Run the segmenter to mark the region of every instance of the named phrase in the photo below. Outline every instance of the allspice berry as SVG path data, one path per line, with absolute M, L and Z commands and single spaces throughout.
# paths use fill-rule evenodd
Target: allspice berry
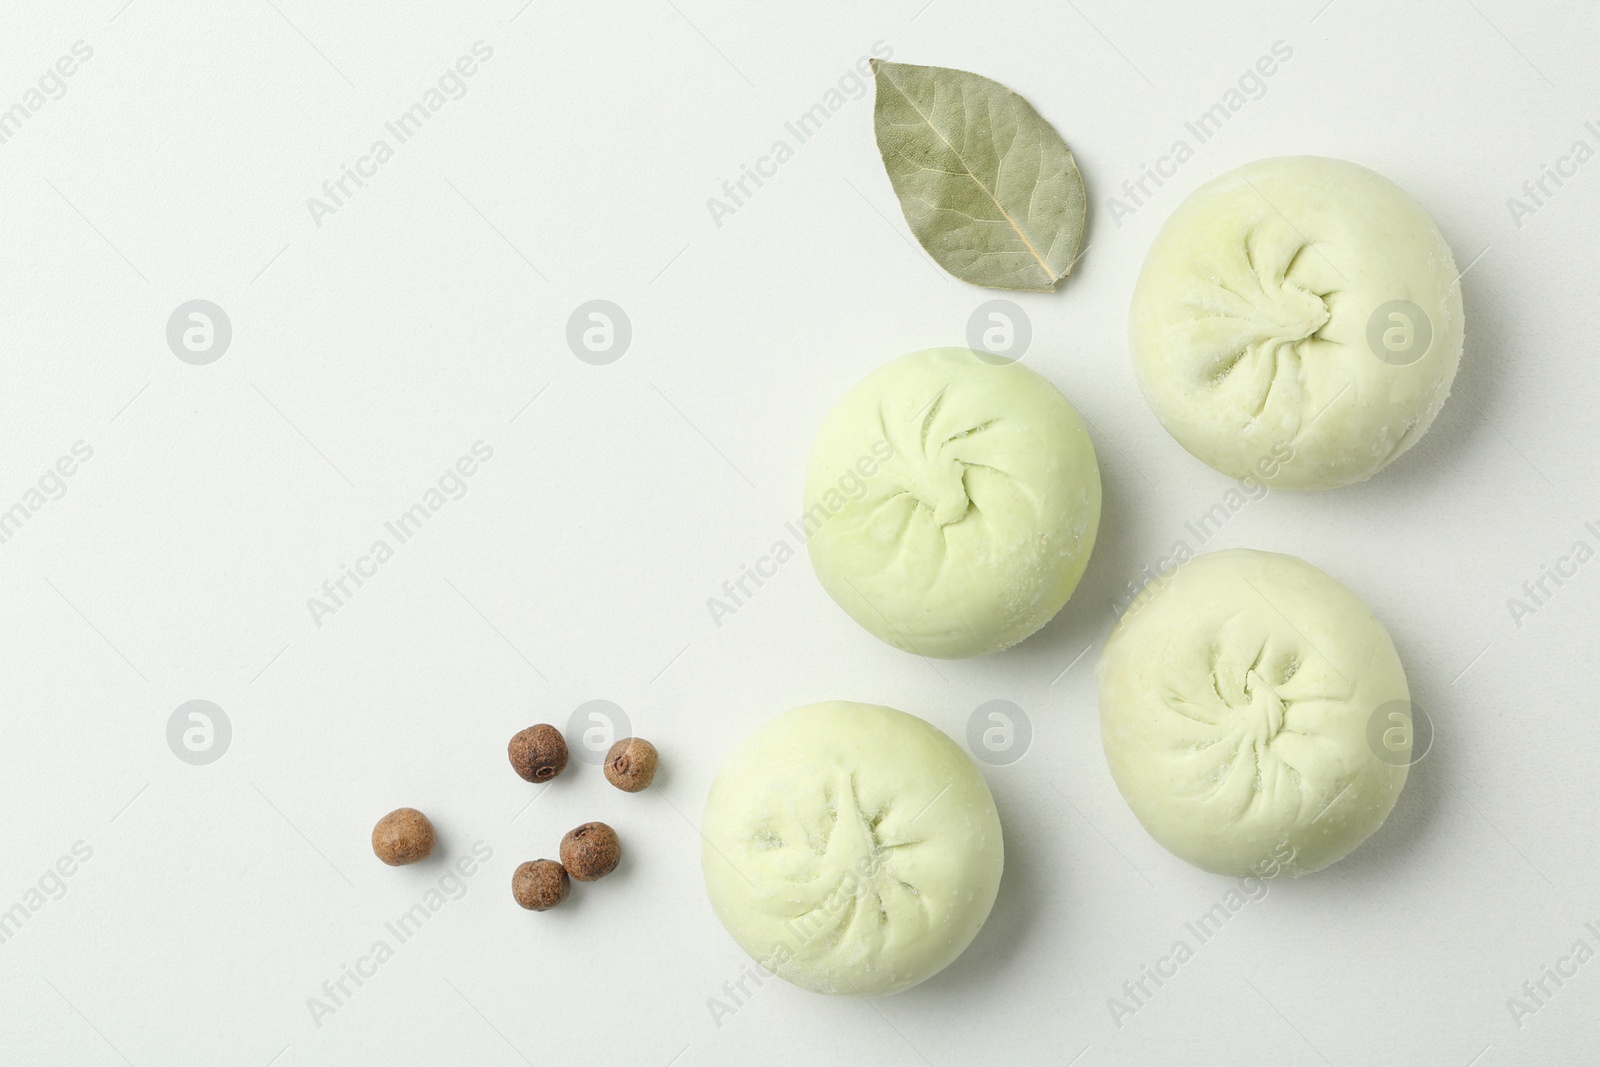
M 650 785 L 656 772 L 659 758 L 655 746 L 643 738 L 631 737 L 617 741 L 608 751 L 604 765 L 604 772 L 608 781 L 617 788 L 631 793 L 642 791 Z
M 512 765 L 522 779 L 537 783 L 544 783 L 560 774 L 567 764 L 569 756 L 568 748 L 562 735 L 555 727 L 548 724 L 539 724 L 520 731 L 509 741 L 508 754 Z
M 419 861 L 430 855 L 436 842 L 435 830 L 430 820 L 421 812 L 413 808 L 403 807 L 391 812 L 378 821 L 372 833 L 372 848 L 378 858 L 390 866 L 401 866 Z
M 616 832 L 607 824 L 600 822 L 588 822 L 570 831 L 563 838 L 560 845 L 561 863 L 573 879 L 583 882 L 595 881 L 612 872 L 620 862 L 620 843 Z
M 513 877 L 513 894 L 518 904 L 527 910 L 542 911 L 555 907 L 566 899 L 570 891 L 571 882 L 567 871 L 561 864 L 549 859 L 540 859 L 523 863 L 516 868 Z

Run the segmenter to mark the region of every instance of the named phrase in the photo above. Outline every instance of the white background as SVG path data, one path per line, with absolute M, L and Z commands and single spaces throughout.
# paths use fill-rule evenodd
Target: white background
M 94 455 L 0 548 L 0 909 L 53 893 L 0 945 L 0 1061 L 7 1064 L 898 1063 L 1481 1065 L 1592 1063 L 1600 962 L 1589 961 L 1520 1025 L 1507 1008 L 1580 937 L 1600 947 L 1594 755 L 1600 736 L 1589 679 L 1600 612 L 1600 562 L 1589 562 L 1519 627 L 1507 599 L 1583 539 L 1594 548 L 1598 160 L 1517 225 L 1506 202 L 1581 137 L 1597 148 L 1599 18 L 1576 3 L 312 3 L 309 0 L 9 2 L 0 10 L 0 108 L 19 99 L 77 40 L 94 50 L 55 98 L 0 147 L 0 510 L 22 500 L 75 441 Z M 707 201 L 881 40 L 899 60 L 976 69 L 1030 98 L 1075 148 L 1092 199 L 1089 252 L 1056 295 L 1019 294 L 1035 333 L 1026 360 L 1061 388 L 1093 425 L 1106 487 L 1100 542 L 1075 600 L 1036 638 L 1000 656 L 936 664 L 866 636 L 825 597 L 801 553 L 718 627 L 706 600 L 788 534 L 812 428 L 863 373 L 904 351 L 962 342 L 971 310 L 995 294 L 947 278 L 914 246 L 875 152 L 869 95 L 848 102 L 747 202 L 717 225 Z M 1231 487 L 1164 434 L 1137 393 L 1123 323 L 1143 251 L 1169 210 L 1202 181 L 1252 159 L 1291 152 L 1346 157 L 1384 172 L 1431 210 L 1466 271 L 1467 345 L 1454 393 L 1427 438 L 1369 485 L 1253 502 L 1203 547 L 1184 528 Z M 1391 818 L 1375 838 L 1336 868 L 1272 884 L 1119 1028 L 1107 1002 L 1234 884 L 1190 868 L 1155 845 L 1117 793 L 1099 750 L 1093 671 L 1111 600 L 1185 538 L 1192 548 L 1251 546 L 1301 555 L 1350 585 L 1389 626 L 1437 735 Z M 720 760 L 742 734 L 782 709 L 836 697 L 890 703 L 963 738 L 972 709 L 993 698 L 1025 708 L 1032 747 L 1018 763 L 986 768 L 1008 839 L 999 901 L 971 950 L 931 982 L 887 1000 L 823 999 L 772 980 L 720 1013 L 749 966 L 710 912 L 698 874 L 701 800 Z M 508 769 L 505 741 L 536 721 L 564 724 L 584 700 L 614 700 L 664 755 L 657 790 L 626 796 L 576 761 L 542 793 Z M 613 877 L 577 889 L 566 906 L 537 916 L 514 907 L 510 872 L 589 818 L 614 824 L 627 854 Z M 1294 50 L 1253 99 L 1132 217 L 1113 222 L 1109 200 L 1279 40 Z M 306 605 L 478 440 L 494 450 L 455 499 L 319 627 Z M 306 205 L 479 40 L 494 52 L 452 101 L 320 227 Z M 493 858 L 330 1015 L 307 1006 L 480 841 Z M 379 815 L 403 803 L 434 817 L 438 858 L 391 870 L 372 858 L 367 835 Z M 595 367 L 575 358 L 563 336 L 580 302 L 613 300 L 627 311 L 632 345 L 618 362 Z M 166 319 L 183 301 L 208 298 L 226 310 L 235 332 L 216 362 L 194 366 L 167 348 Z M 223 758 L 203 767 L 169 749 L 166 725 L 181 703 L 205 699 L 233 726 Z M 78 843 L 93 856 L 60 884 L 45 876 Z

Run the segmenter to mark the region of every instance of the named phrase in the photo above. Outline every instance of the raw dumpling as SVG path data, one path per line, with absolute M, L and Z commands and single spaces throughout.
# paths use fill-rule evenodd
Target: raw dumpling
M 902 357 L 867 376 L 829 413 L 815 439 L 808 471 L 804 522 L 812 564 L 825 590 L 864 628 L 895 647 L 933 658 L 973 656 L 1006 648 L 1033 634 L 1062 609 L 1083 574 L 1096 536 L 1102 494 L 1094 450 L 1082 419 L 1054 385 L 1023 365 L 962 349 L 930 349 Z
M 1368 479 L 1413 445 L 1428 428 L 1450 391 L 1463 344 L 1463 313 L 1458 273 L 1450 249 L 1429 216 L 1394 182 L 1352 163 L 1314 156 L 1259 160 L 1206 184 L 1181 204 L 1157 236 L 1136 286 L 1130 321 L 1133 358 L 1144 393 L 1162 424 L 1192 454 L 1226 475 L 1284 488 L 1324 490 Z

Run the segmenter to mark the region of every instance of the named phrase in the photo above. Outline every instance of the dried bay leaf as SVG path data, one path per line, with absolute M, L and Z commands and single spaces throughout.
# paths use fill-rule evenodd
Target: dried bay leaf
M 873 59 L 876 82 L 875 133 L 884 163 L 905 216 L 918 241 L 946 271 L 973 284 L 999 289 L 1049 291 L 1071 270 L 1082 241 L 1086 208 L 1085 189 L 1072 153 L 1057 131 L 1023 98 L 996 81 L 968 72 L 946 68 L 894 63 Z

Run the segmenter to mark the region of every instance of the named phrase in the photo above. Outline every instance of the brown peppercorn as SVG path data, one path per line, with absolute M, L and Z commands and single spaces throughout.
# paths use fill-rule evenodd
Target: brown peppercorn
M 642 738 L 631 737 L 617 741 L 608 751 L 603 770 L 608 781 L 617 788 L 631 793 L 645 790 L 651 783 L 658 767 L 658 753 L 654 745 Z
M 512 765 L 522 779 L 537 783 L 546 782 L 560 774 L 567 764 L 569 756 L 568 748 L 562 735 L 555 727 L 548 724 L 539 724 L 520 731 L 512 738 L 508 746 L 508 754 Z
M 567 870 L 560 864 L 548 858 L 523 863 L 516 868 L 513 878 L 513 894 L 518 904 L 527 910 L 542 911 L 555 907 L 566 899 L 570 891 L 570 880 Z
M 563 837 L 560 846 L 561 863 L 574 880 L 591 883 L 612 872 L 620 862 L 620 843 L 616 833 L 609 825 L 599 822 L 588 822 L 570 831 Z
M 413 808 L 403 807 L 389 813 L 379 820 L 372 833 L 372 848 L 378 858 L 390 866 L 406 865 L 423 859 L 430 855 L 436 842 L 435 830 L 429 819 L 421 812 Z

